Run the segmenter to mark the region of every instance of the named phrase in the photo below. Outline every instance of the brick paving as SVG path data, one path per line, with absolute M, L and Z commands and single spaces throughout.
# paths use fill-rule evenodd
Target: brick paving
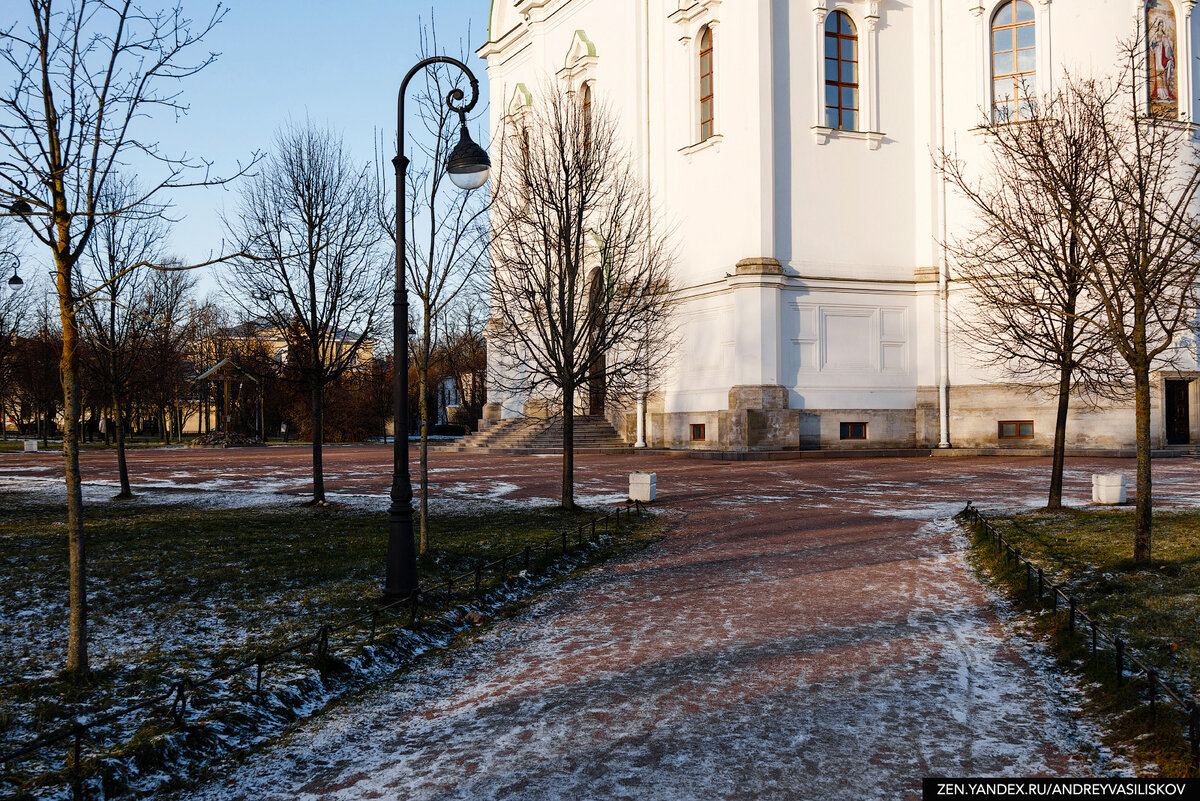
M 578 494 L 595 502 L 620 498 L 631 470 L 655 470 L 669 534 L 659 545 L 555 589 L 517 620 L 494 627 L 451 661 L 436 658 L 413 674 L 328 711 L 188 798 L 623 799 L 919 798 L 919 778 L 931 775 L 1084 775 L 1121 769 L 1087 748 L 1096 737 L 1072 712 L 1078 696 L 1046 670 L 1037 650 L 1007 632 L 990 597 L 970 573 L 949 517 L 969 498 L 986 507 L 1042 504 L 1048 459 L 902 459 L 721 463 L 648 455 L 578 457 Z M 268 485 L 274 493 L 294 494 L 306 489 L 307 453 L 294 447 L 231 451 L 131 451 L 134 482 L 235 494 Z M 434 454 L 433 490 L 451 506 L 482 495 L 503 501 L 553 500 L 558 484 L 558 458 Z M 331 491 L 384 505 L 391 451 L 381 447 L 328 448 L 326 485 Z M 1198 461 L 1178 459 L 1155 464 L 1159 503 L 1196 505 Z M 1069 460 L 1066 493 L 1074 504 L 1089 501 L 1091 472 L 1133 471 L 1129 460 Z M 49 475 L 52 455 L 0 455 L 0 477 Z M 113 481 L 111 454 L 83 454 L 85 481 Z

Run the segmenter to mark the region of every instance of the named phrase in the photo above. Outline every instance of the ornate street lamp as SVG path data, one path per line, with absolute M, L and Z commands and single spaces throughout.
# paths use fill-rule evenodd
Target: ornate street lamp
M 393 470 L 389 512 L 389 530 L 384 595 L 390 599 L 415 597 L 419 584 L 413 528 L 412 490 L 408 456 L 408 308 L 405 262 L 406 239 L 405 202 L 408 159 L 404 154 L 404 106 L 406 90 L 411 79 L 421 70 L 434 64 L 445 63 L 459 68 L 468 78 L 471 89 L 471 100 L 463 106 L 464 92 L 456 87 L 445 99 L 446 106 L 459 115 L 461 129 L 459 141 L 447 160 L 447 173 L 454 184 L 467 192 L 482 186 L 487 182 L 491 164 L 488 154 L 470 138 L 465 117 L 477 104 L 479 95 L 478 79 L 462 61 L 446 56 L 434 56 L 420 61 L 405 76 L 398 94 L 397 155 L 393 160 L 396 174 L 396 255 L 393 327 L 394 391 Z
M 13 273 L 12 277 L 8 279 L 8 285 L 10 290 L 15 292 L 21 290 L 24 285 L 24 281 L 18 276 L 18 270 L 20 262 L 19 257 L 14 253 L 9 251 L 0 252 L 0 257 L 6 256 L 11 257 L 13 263 L 12 265 Z

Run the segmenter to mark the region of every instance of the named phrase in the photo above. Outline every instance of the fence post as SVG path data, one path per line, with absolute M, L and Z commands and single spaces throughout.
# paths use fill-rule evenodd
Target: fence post
M 256 677 L 255 692 L 256 696 L 261 693 L 261 689 L 263 673 L 263 669 L 265 664 L 265 658 L 260 654 L 256 656 Z
M 474 591 L 477 596 L 480 593 L 482 576 L 482 563 L 476 565 L 474 580 Z
M 1072 636 L 1075 632 L 1077 602 L 1076 597 L 1072 596 L 1068 599 L 1069 603 L 1069 630 Z
M 415 626 L 418 620 L 419 606 L 419 593 L 415 590 L 410 597 L 411 619 L 411 624 Z
M 1149 704 L 1152 717 L 1157 718 L 1157 706 L 1156 702 L 1157 690 L 1157 671 L 1151 668 L 1147 671 L 1149 683 Z
M 1091 653 L 1094 655 L 1097 649 L 1097 625 L 1095 621 L 1091 619 L 1090 623 L 1091 633 Z
M 528 572 L 530 568 L 531 548 L 528 544 L 524 551 L 524 563 L 525 571 Z
M 508 577 L 507 572 L 507 554 L 502 554 L 501 561 L 500 570 L 500 574 L 503 581 L 507 581 Z
M 182 724 L 186 703 L 186 687 L 185 689 L 186 680 L 181 680 L 176 687 L 176 699 L 172 706 L 172 712 L 178 724 Z
M 1052 612 L 1057 612 L 1058 596 L 1058 588 L 1052 582 L 1049 586 L 1051 594 L 1051 608 Z
M 1044 576 L 1043 570 L 1040 566 L 1037 570 L 1038 580 L 1038 600 L 1040 605 L 1043 596 Z
M 373 644 L 377 625 L 378 609 L 373 608 L 371 612 L 370 623 L 370 628 L 368 642 Z
M 596 537 L 596 522 L 594 517 L 590 522 L 591 530 L 591 538 L 594 540 Z
M 1031 589 L 1032 585 L 1032 567 L 1030 562 L 1027 561 L 1025 562 L 1027 583 L 1026 588 L 1027 590 Z
M 1115 661 L 1118 685 L 1122 685 L 1124 677 L 1123 674 L 1123 656 L 1124 644 L 1120 637 L 1115 639 Z
M 561 533 L 562 553 L 565 556 L 567 553 L 567 535 L 565 531 Z

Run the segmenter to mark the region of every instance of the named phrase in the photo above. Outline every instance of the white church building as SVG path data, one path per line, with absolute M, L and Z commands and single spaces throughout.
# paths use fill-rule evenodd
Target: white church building
M 968 165 L 986 163 L 986 148 L 976 129 L 985 114 L 1027 115 L 1022 86 L 1049 94 L 1065 68 L 1109 71 L 1117 61 L 1119 41 L 1149 30 L 1157 85 L 1147 88 L 1147 108 L 1190 124 L 1197 114 L 1195 0 L 492 0 L 488 41 L 476 52 L 488 62 L 494 131 L 543 91 L 588 92 L 615 111 L 645 181 L 674 225 L 681 348 L 674 370 L 643 403 L 605 412 L 631 443 L 640 427 L 649 446 L 733 451 L 825 448 L 1050 447 L 1056 402 L 986 371 L 956 338 L 953 308 L 958 287 L 942 244 L 964 227 L 964 209 L 935 168 L 934 153 L 955 148 Z M 1156 375 L 1153 424 L 1157 445 L 1200 443 L 1200 374 L 1194 337 L 1179 341 L 1179 359 Z M 1132 447 L 1134 434 L 1132 406 L 1085 410 L 1077 403 L 1067 433 L 1072 448 Z M 489 417 L 522 416 L 522 400 L 490 394 Z

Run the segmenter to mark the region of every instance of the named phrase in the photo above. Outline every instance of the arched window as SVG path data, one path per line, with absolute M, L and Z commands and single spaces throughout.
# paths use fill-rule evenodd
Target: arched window
M 1030 119 L 1036 111 L 1037 78 L 1036 73 L 1036 51 L 1034 9 L 1027 0 L 1010 0 L 999 7 L 992 20 L 991 37 L 993 91 L 993 121 L 999 123 L 1013 122 Z
M 590 83 L 585 83 L 582 88 L 581 103 L 581 120 L 584 130 L 584 144 L 585 148 L 590 146 L 592 139 L 591 133 L 592 127 L 592 111 L 593 97 Z
M 855 131 L 859 129 L 859 111 L 858 36 L 853 22 L 845 12 L 835 11 L 827 16 L 825 27 L 825 56 L 826 126 L 833 129 Z
M 711 27 L 707 26 L 703 29 L 700 39 L 699 71 L 700 79 L 699 95 L 700 109 L 700 142 L 705 141 L 713 136 L 714 128 L 713 44 Z

